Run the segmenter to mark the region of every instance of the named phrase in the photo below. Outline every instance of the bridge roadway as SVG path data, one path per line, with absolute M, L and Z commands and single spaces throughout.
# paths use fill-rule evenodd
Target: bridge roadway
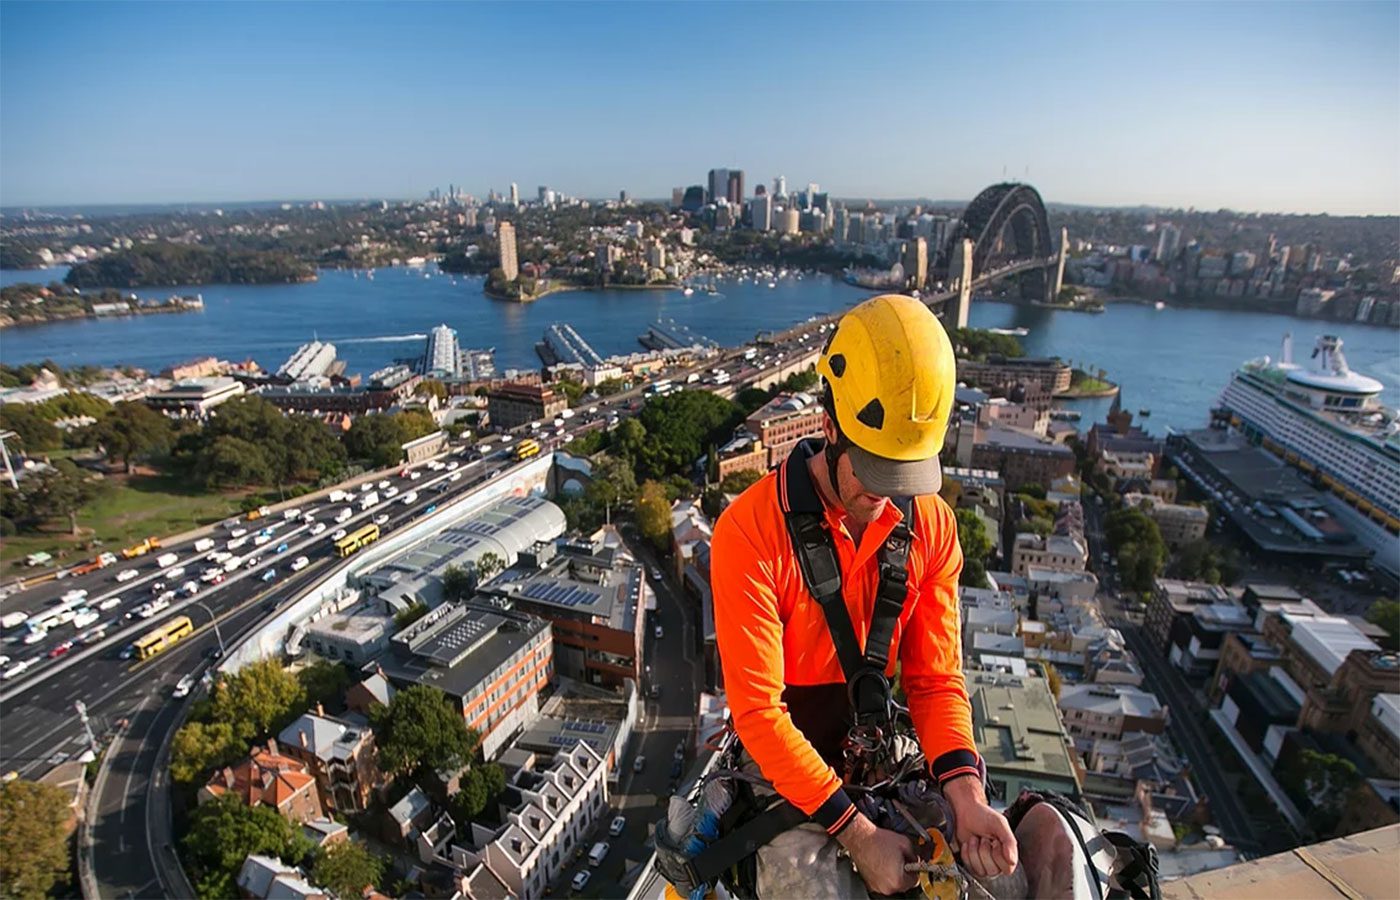
M 173 856 L 168 795 L 168 744 L 186 706 L 170 697 L 170 689 L 183 675 L 204 673 L 218 644 L 210 613 L 217 617 L 220 635 L 228 646 L 258 627 L 262 619 L 324 576 L 335 562 L 329 532 L 313 537 L 305 523 L 286 522 L 259 552 L 263 559 L 253 572 L 284 567 L 299 554 L 311 559 L 306 570 L 266 583 L 245 570 L 219 585 L 205 586 L 187 607 L 177 603 L 156 618 L 126 621 L 123 616 L 150 597 L 149 585 L 157 579 L 154 555 L 121 562 L 98 572 L 48 583 L 0 600 L 0 612 L 41 610 L 70 589 L 87 589 L 93 604 L 120 598 L 102 617 L 109 627 L 107 637 L 92 647 L 77 647 L 55 660 L 47 655 L 56 643 L 72 637 L 71 626 L 59 626 L 43 643 L 23 645 L 19 633 L 8 633 L 4 654 L 37 660 L 34 669 L 4 683 L 0 701 L 0 770 L 31 778 L 86 749 L 86 741 L 72 703 L 83 700 L 98 738 L 112 737 L 109 762 L 94 788 L 90 824 L 92 877 L 83 888 L 102 897 L 188 896 L 189 888 Z M 510 461 L 501 450 L 484 460 L 461 462 L 455 483 L 447 470 L 430 475 L 423 464 L 414 468 L 426 475 L 417 481 L 388 478 L 402 492 L 418 490 L 419 500 L 405 508 L 396 498 L 337 526 L 348 528 L 379 515 L 391 516 L 381 527 L 388 533 L 426 514 L 426 509 L 486 482 Z M 573 437 L 640 409 L 642 390 L 637 388 L 597 402 L 556 427 L 547 425 L 532 433 L 548 451 L 565 446 Z M 161 655 L 144 662 L 119 659 L 120 648 L 131 639 L 122 630 L 139 634 L 177 612 L 191 616 L 196 632 Z M 719 367 L 729 373 L 733 387 L 763 376 L 765 365 L 743 359 L 743 348 L 727 351 L 671 378 Z M 220 545 L 203 553 L 193 553 L 193 540 L 161 550 L 178 553 L 190 579 L 198 577 L 199 563 L 228 546 L 227 530 L 214 529 Z M 768 349 L 774 355 L 811 348 L 799 339 L 818 331 L 819 320 L 787 329 Z M 329 511 L 344 504 L 304 503 L 300 510 L 326 521 Z M 137 579 L 118 584 L 114 576 L 127 568 L 137 572 Z M 435 484 L 450 485 L 440 496 L 429 489 Z M 285 540 L 290 545 L 284 553 L 274 551 Z

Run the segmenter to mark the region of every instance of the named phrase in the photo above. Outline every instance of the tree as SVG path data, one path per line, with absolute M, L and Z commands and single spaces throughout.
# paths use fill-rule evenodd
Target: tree
M 312 706 L 319 704 L 337 709 L 342 707 L 345 692 L 351 683 L 351 675 L 346 666 L 318 658 L 295 674 L 302 688 L 308 705 Z
M 626 457 L 619 455 L 606 455 L 599 459 L 593 468 L 592 479 L 585 492 L 586 499 L 596 507 L 605 509 L 618 506 L 635 498 L 638 491 L 637 481 L 631 464 Z
M 1237 577 L 1239 569 L 1238 562 L 1232 550 L 1227 546 L 1203 539 L 1185 545 L 1178 551 L 1168 570 L 1172 576 L 1183 580 L 1202 581 L 1213 584 L 1230 583 Z
M 725 494 L 737 494 L 741 493 L 761 479 L 764 473 L 753 470 L 744 470 L 732 473 L 723 479 L 720 486 Z
M 1044 669 L 1048 687 L 1057 701 L 1060 696 L 1062 685 L 1062 679 L 1055 666 L 1050 663 L 1044 663 Z
M 258 443 L 228 435 L 216 438 L 198 458 L 197 476 L 207 488 L 231 488 L 272 483 L 274 476 L 266 454 Z
M 994 548 L 991 538 L 987 535 L 985 525 L 975 511 L 968 509 L 956 509 L 955 514 L 959 543 L 963 554 L 964 560 L 960 583 L 967 586 L 986 587 L 986 564 Z
M 237 795 L 225 794 L 197 807 L 193 812 L 183 842 L 198 896 L 215 900 L 236 896 L 235 881 L 238 872 L 248 855 L 261 854 L 276 857 L 291 865 L 300 862 L 314 847 L 297 827 L 267 806 L 248 807 Z
M 1140 593 L 1148 593 L 1165 560 L 1166 549 L 1157 525 L 1141 508 L 1129 507 L 1112 511 L 1105 520 L 1105 533 L 1110 545 L 1116 549 L 1119 571 L 1119 576 L 1125 586 Z
M 109 460 L 122 462 L 126 472 L 130 473 L 132 463 L 136 458 L 167 449 L 173 441 L 173 430 L 170 420 L 143 403 L 123 401 L 115 404 L 109 414 L 103 417 L 88 429 L 88 437 L 91 442 L 102 447 Z
M 558 381 L 555 386 L 566 398 L 570 406 L 576 406 L 586 389 L 582 383 L 568 378 L 563 378 Z
M 783 380 L 780 385 L 780 390 L 784 392 L 793 393 L 813 390 L 819 384 L 819 378 L 814 368 L 809 368 L 798 372 L 793 373 Z
M 213 720 L 229 723 L 240 740 L 250 741 L 279 730 L 306 708 L 306 694 L 301 682 L 272 658 L 251 663 L 231 675 L 226 675 L 217 682 L 214 689 Z
M 477 818 L 499 796 L 505 785 L 505 772 L 497 763 L 487 763 L 475 766 L 462 778 L 460 790 L 452 799 L 454 817 L 461 828 Z
M 594 390 L 601 397 L 609 397 L 621 392 L 625 386 L 623 381 L 618 378 L 610 378 L 596 384 Z
M 375 732 L 381 768 L 395 775 L 407 775 L 425 768 L 435 770 L 456 770 L 469 759 L 478 744 L 478 736 L 467 727 L 461 714 L 441 691 L 428 686 L 416 685 L 395 693 L 388 706 L 373 708 L 371 722 Z
M 1280 780 L 1294 799 L 1306 808 L 1310 808 L 1310 822 L 1317 833 L 1327 835 L 1335 831 L 1352 792 L 1363 779 L 1354 762 L 1337 755 L 1303 748 L 1284 768 Z
M 246 744 L 235 737 L 232 723 L 190 721 L 177 730 L 172 742 L 170 769 L 172 779 L 178 783 L 187 784 L 197 783 L 210 771 L 236 761 L 246 750 Z
M 493 552 L 487 550 L 476 562 L 475 567 L 480 583 L 488 580 L 505 569 L 505 561 L 500 556 Z
M 32 477 L 35 483 L 23 493 L 41 518 L 67 518 L 71 535 L 78 535 L 77 514 L 80 509 L 97 496 L 101 488 L 100 483 L 68 460 L 59 460 L 52 464 L 52 468 Z
M 71 813 L 68 796 L 57 787 L 25 780 L 14 780 L 0 787 L 0 895 L 27 900 L 42 900 L 56 886 L 69 883 L 68 823 Z
M 639 529 L 642 535 L 650 540 L 660 549 L 665 549 L 669 543 L 671 522 L 670 513 L 670 504 L 666 498 L 664 486 L 654 481 L 647 481 L 642 486 L 640 498 L 636 505 L 636 516 Z
M 1382 599 L 1375 601 L 1366 614 L 1366 620 L 1383 628 L 1389 633 L 1389 645 L 1393 649 L 1400 645 L 1400 601 Z
M 16 432 L 18 445 L 27 455 L 37 455 L 49 450 L 59 449 L 62 445 L 62 434 L 52 423 L 46 420 L 28 405 L 15 403 L 0 405 L 0 430 L 12 430 Z M 13 444 L 9 444 L 12 453 L 15 448 Z
M 395 614 L 394 621 L 397 629 L 402 630 L 423 617 L 429 610 L 427 604 L 421 601 L 415 601 L 412 605 Z
M 448 395 L 448 391 L 446 386 L 442 381 L 431 378 L 425 378 L 415 387 L 413 392 L 415 396 L 436 398 L 439 403 L 446 402 Z
M 701 497 L 701 509 L 712 522 L 718 518 L 724 509 L 725 494 L 719 486 L 712 486 L 705 489 Z
M 476 581 L 471 572 L 464 568 L 455 564 L 450 564 L 442 573 L 441 580 L 444 597 L 449 600 L 459 600 L 469 595 L 474 589 Z
M 760 388 L 750 387 L 742 390 L 735 396 L 735 402 L 745 415 L 751 414 L 769 401 L 773 396 L 771 392 Z
M 689 473 L 709 442 L 725 440 L 742 418 L 742 412 L 734 403 L 708 391 L 683 391 L 649 400 L 638 417 L 648 438 L 632 459 L 638 474 L 659 479 L 671 474 Z
M 336 895 L 343 898 L 361 897 L 366 887 L 378 885 L 384 873 L 384 860 L 371 852 L 362 843 L 346 840 L 316 853 L 316 860 L 312 868 L 312 879 L 315 884 L 329 889 Z
M 374 468 L 385 468 L 396 464 L 403 459 L 402 443 L 406 442 L 401 425 L 393 416 L 385 414 L 370 414 L 357 417 L 344 437 L 344 445 L 350 457 L 366 461 Z

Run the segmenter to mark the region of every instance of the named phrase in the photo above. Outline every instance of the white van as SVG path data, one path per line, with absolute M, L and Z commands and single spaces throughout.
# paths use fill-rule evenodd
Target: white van
M 343 501 L 347 496 L 347 492 L 342 489 L 336 489 L 331 491 L 328 497 L 329 502 L 336 503 Z
M 215 542 L 212 538 L 203 538 L 196 541 L 194 545 L 194 550 L 201 553 L 213 549 Z
M 179 559 L 178 554 L 172 552 L 160 555 L 156 561 L 157 567 L 163 569 L 174 565 Z
M 593 845 L 588 854 L 589 862 L 591 866 L 595 867 L 599 866 L 608 854 L 610 847 L 607 842 L 598 842 Z

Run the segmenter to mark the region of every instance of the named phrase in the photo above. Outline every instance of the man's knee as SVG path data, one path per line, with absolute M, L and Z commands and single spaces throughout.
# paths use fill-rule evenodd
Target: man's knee
M 1059 812 L 1046 803 L 1041 803 L 1028 810 L 1015 830 L 1020 861 L 1026 872 L 1032 897 L 1043 898 L 1067 897 L 1072 895 L 1075 845 Z

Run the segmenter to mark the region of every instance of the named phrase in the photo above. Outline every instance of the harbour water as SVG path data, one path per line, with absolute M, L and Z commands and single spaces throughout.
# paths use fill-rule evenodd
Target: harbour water
M 0 360 L 13 364 L 50 358 L 62 365 L 127 364 L 157 370 L 174 362 L 207 355 L 236 360 L 250 358 L 273 370 L 312 336 L 334 343 L 349 372 L 366 372 L 421 353 L 428 330 L 442 322 L 456 329 L 462 347 L 495 347 L 498 368 L 538 368 L 534 345 L 550 322 L 567 321 L 604 356 L 641 350 L 636 338 L 653 322 L 669 318 L 723 345 L 736 345 L 765 330 L 784 328 L 816 315 L 850 307 L 869 293 L 824 276 L 778 280 L 772 289 L 764 283 L 720 281 L 718 295 L 672 291 L 618 290 L 553 294 L 524 306 L 485 298 L 480 278 L 453 277 L 430 269 L 380 269 L 372 279 L 346 271 L 324 271 L 317 282 L 301 285 L 188 287 L 137 289 L 142 297 L 166 297 L 173 293 L 201 293 L 205 302 L 204 312 L 53 323 L 0 330 Z M 1030 355 L 1056 355 L 1092 371 L 1101 369 L 1122 385 L 1124 407 L 1152 411 L 1142 424 L 1152 432 L 1199 427 L 1234 368 L 1249 358 L 1277 354 L 1282 334 L 1290 331 L 1301 356 L 1321 332 L 1342 336 L 1350 366 L 1384 382 L 1386 403 L 1400 406 L 1400 337 L 1392 330 L 1266 314 L 1114 303 L 1100 316 L 980 300 L 974 302 L 970 324 L 984 328 L 1028 328 L 1023 344 Z M 0 283 L 61 280 L 65 270 L 0 271 Z M 1080 427 L 1101 419 L 1110 400 L 1075 401 L 1084 414 Z

